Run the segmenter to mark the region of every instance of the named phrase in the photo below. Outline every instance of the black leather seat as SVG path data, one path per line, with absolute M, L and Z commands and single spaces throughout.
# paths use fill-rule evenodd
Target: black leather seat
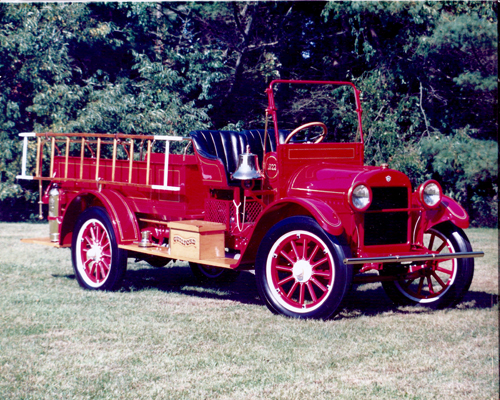
M 262 165 L 262 158 L 263 154 L 265 130 L 261 129 L 255 129 L 251 130 L 245 130 L 240 133 L 244 135 L 252 153 L 258 155 L 260 165 Z M 266 152 L 272 152 L 276 151 L 276 139 L 274 129 L 268 129 L 268 133 L 266 143 Z M 280 143 L 284 143 L 284 139 L 285 140 L 288 133 L 287 131 L 279 130 L 279 137 Z
M 212 160 L 219 160 L 225 168 L 227 182 L 231 185 L 239 185 L 240 181 L 231 181 L 230 174 L 235 172 L 237 168 L 239 159 L 239 155 L 245 152 L 247 143 L 247 138 L 238 132 L 232 131 L 198 130 L 189 133 L 192 139 L 196 150 L 199 156 Z

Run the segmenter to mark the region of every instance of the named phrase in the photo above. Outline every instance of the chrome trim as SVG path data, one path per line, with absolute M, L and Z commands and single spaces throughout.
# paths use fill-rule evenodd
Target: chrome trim
M 343 260 L 344 264 L 349 265 L 361 264 L 374 263 L 399 263 L 403 262 L 424 261 L 441 260 L 463 258 L 475 258 L 484 256 L 484 252 L 456 252 L 458 253 L 442 254 L 427 254 L 413 255 L 395 256 L 379 257 L 357 258 L 346 258 Z

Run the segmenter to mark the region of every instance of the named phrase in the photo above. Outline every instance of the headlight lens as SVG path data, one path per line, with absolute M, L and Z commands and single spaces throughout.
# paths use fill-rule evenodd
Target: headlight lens
M 361 184 L 357 186 L 352 190 L 351 197 L 351 202 L 354 208 L 361 211 L 367 209 L 371 202 L 371 192 L 367 186 Z
M 426 206 L 430 208 L 435 208 L 440 204 L 442 196 L 442 191 L 440 185 L 435 181 L 431 181 L 424 183 L 420 191 L 420 199 L 422 203 Z

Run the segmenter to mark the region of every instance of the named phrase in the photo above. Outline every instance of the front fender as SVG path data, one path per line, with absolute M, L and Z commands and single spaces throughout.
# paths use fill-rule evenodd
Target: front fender
M 333 208 L 332 209 L 329 205 L 322 201 L 310 198 L 284 198 L 272 205 L 278 207 L 288 204 L 295 204 L 307 210 L 309 213 L 325 231 L 332 235 L 337 236 L 341 235 L 344 231 L 341 220 Z M 270 211 L 272 213 L 272 207 Z
M 71 244 L 72 233 L 77 220 L 80 214 L 86 209 L 93 206 L 101 206 L 105 208 L 110 218 L 112 224 L 119 244 L 129 244 L 134 241 L 138 241 L 140 237 L 140 233 L 138 223 L 134 213 L 125 200 L 124 197 L 114 190 L 106 189 L 100 191 L 94 190 L 81 191 L 71 202 L 66 209 L 63 218 L 61 230 L 61 244 Z
M 241 265 L 249 264 L 253 264 L 257 250 L 263 238 L 269 229 L 277 223 L 286 218 L 299 215 L 308 215 L 314 218 L 322 228 L 328 233 L 334 236 L 339 236 L 343 234 L 344 230 L 340 219 L 335 211 L 329 206 L 323 202 L 315 199 L 291 198 L 283 198 L 267 207 L 257 221 L 255 227 L 252 232 L 249 242 L 242 255 L 240 262 Z
M 454 200 L 447 196 L 443 196 L 441 204 L 436 210 L 427 211 L 427 218 L 425 218 L 426 224 L 423 230 L 425 231 L 434 226 L 443 222 L 447 221 L 451 222 L 455 225 L 460 228 L 465 229 L 469 227 L 469 217 L 466 211 Z

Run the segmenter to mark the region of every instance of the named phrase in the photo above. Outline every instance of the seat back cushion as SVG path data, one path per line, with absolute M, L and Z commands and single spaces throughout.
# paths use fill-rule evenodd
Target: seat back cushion
M 200 156 L 210 159 L 219 159 L 225 167 L 228 183 L 230 180 L 230 174 L 235 172 L 237 168 L 239 159 L 239 155 L 245 152 L 247 142 L 245 137 L 238 132 L 230 131 L 201 130 L 191 132 L 190 135 L 193 140 L 194 145 L 197 152 Z

